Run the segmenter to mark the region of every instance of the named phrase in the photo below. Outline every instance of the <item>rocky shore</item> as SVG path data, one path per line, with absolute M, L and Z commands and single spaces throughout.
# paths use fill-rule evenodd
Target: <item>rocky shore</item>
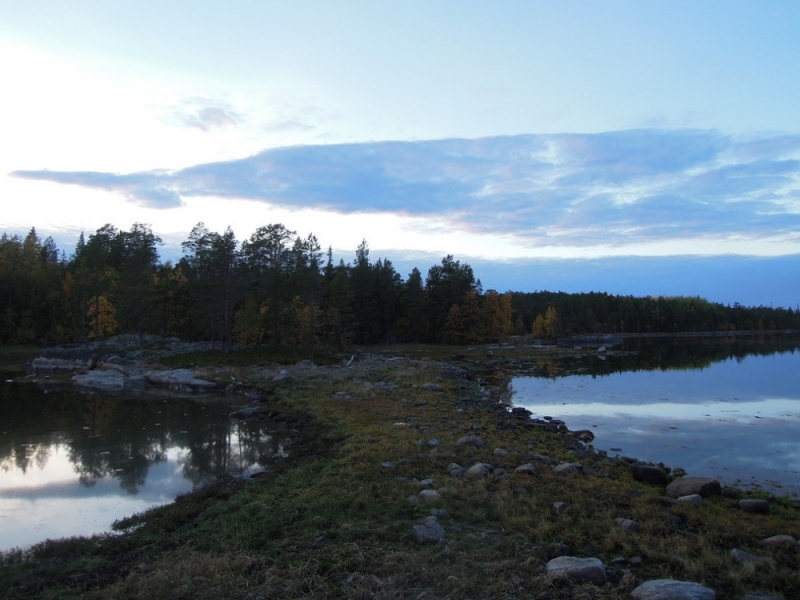
M 230 393 L 252 392 L 253 401 L 234 418 L 296 413 L 300 425 L 297 455 L 287 468 L 254 481 L 213 487 L 179 499 L 174 504 L 119 524 L 131 549 L 149 547 L 143 568 L 133 568 L 126 553 L 121 574 L 106 574 L 86 597 L 132 597 L 133 590 L 146 590 L 150 597 L 240 598 L 312 596 L 330 598 L 630 598 L 648 600 L 735 598 L 744 600 L 789 598 L 800 586 L 799 506 L 784 498 L 750 496 L 710 478 L 678 477 L 668 467 L 608 455 L 592 447 L 592 431 L 572 431 L 560 419 L 534 417 L 523 408 L 509 409 L 483 376 L 495 365 L 508 365 L 510 349 L 460 351 L 454 361 L 409 354 L 360 354 L 323 368 L 307 362 L 292 366 L 266 365 L 234 369 L 158 369 L 155 357 L 176 347 L 154 343 L 148 351 L 101 347 L 78 356 L 48 352 L 42 360 L 79 361 L 72 379 L 79 386 L 121 380 L 120 390 L 144 384 L 202 391 L 207 384 Z M 115 540 L 104 539 L 103 557 L 118 551 Z M 175 596 L 175 576 L 187 592 Z M 208 574 L 211 563 L 217 565 L 217 576 Z M 39 374 L 47 363 L 33 361 Z

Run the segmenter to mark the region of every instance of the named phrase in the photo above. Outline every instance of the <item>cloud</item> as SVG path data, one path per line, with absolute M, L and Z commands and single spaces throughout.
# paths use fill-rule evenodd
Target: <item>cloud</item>
M 215 129 L 236 127 L 243 120 L 243 116 L 236 112 L 232 107 L 225 103 L 203 98 L 191 98 L 178 105 L 169 109 L 164 117 L 166 121 L 175 124 L 196 128 L 207 132 Z
M 800 241 L 800 136 L 786 135 L 738 137 L 705 130 L 633 130 L 591 134 L 529 135 L 408 142 L 382 142 L 274 148 L 239 160 L 198 165 L 174 172 L 148 172 L 123 175 L 93 172 L 16 171 L 15 176 L 80 185 L 114 191 L 131 201 L 154 208 L 178 207 L 184 198 L 206 196 L 249 199 L 290 208 L 322 208 L 343 213 L 384 212 L 418 216 L 436 216 L 467 232 L 512 235 L 524 246 L 540 245 L 581 247 L 599 244 L 617 245 L 678 240 L 691 236 L 748 239 L 783 237 Z M 221 126 L 238 116 L 199 103 L 190 116 L 206 127 Z

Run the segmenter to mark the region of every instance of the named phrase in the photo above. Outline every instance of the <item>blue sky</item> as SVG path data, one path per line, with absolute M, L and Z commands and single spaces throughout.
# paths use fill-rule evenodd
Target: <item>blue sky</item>
M 178 258 L 180 243 L 199 220 L 218 232 L 230 225 L 241 240 L 263 225 L 280 221 L 303 236 L 312 233 L 347 261 L 362 238 L 368 240 L 372 257 L 387 256 L 400 267 L 425 269 L 449 252 L 472 265 L 486 288 L 707 296 L 710 300 L 796 307 L 800 302 L 800 89 L 800 4 L 789 2 L 414 2 L 125 2 L 0 2 L 0 132 L 0 231 L 25 232 L 31 225 L 69 251 L 81 230 L 90 233 L 107 222 L 126 228 L 136 221 L 150 224 L 164 240 L 163 257 Z

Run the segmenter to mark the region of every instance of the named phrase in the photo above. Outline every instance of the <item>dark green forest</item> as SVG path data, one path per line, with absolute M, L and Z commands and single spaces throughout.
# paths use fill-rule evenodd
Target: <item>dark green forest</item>
M 576 294 L 542 291 L 533 293 L 484 291 L 471 266 L 448 255 L 424 273 L 415 267 L 404 279 L 388 258 L 372 259 L 366 240 L 356 248 L 351 262 L 334 261 L 330 247 L 325 253 L 315 235 L 301 236 L 278 223 L 260 227 L 247 239 L 239 241 L 230 228 L 219 234 L 198 223 L 182 244 L 183 256 L 176 264 L 161 261 L 158 250 L 161 242 L 148 225 L 136 223 L 127 232 L 108 224 L 86 237 L 82 233 L 70 255 L 57 247 L 52 238 L 41 240 L 34 228 L 24 237 L 5 234 L 0 239 L 0 344 L 51 344 L 95 340 L 122 333 L 170 335 L 189 340 L 214 340 L 226 347 L 268 345 L 291 348 L 312 354 L 319 347 L 343 349 L 353 345 L 384 343 L 443 343 L 462 344 L 496 342 L 514 334 L 530 334 L 554 340 L 563 335 L 590 334 L 768 331 L 800 328 L 800 313 L 790 308 L 728 306 L 696 297 L 648 297 L 616 296 L 600 292 Z

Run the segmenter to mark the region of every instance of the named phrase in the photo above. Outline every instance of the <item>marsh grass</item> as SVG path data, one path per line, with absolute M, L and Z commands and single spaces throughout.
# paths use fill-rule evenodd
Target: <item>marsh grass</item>
M 478 384 L 434 359 L 455 354 L 452 348 L 435 348 L 431 358 L 418 347 L 400 349 L 401 361 L 364 356 L 351 368 L 323 368 L 298 372 L 291 386 L 273 385 L 271 377 L 277 369 L 247 361 L 208 372 L 263 390 L 271 413 L 291 418 L 298 425 L 292 460 L 277 466 L 267 478 L 246 482 L 228 479 L 179 498 L 173 503 L 117 522 L 118 536 L 44 543 L 27 552 L 9 552 L 0 559 L 0 585 L 20 598 L 269 598 L 519 598 L 626 599 L 634 586 L 649 578 L 670 577 L 710 584 L 723 599 L 754 589 L 792 594 L 800 585 L 797 553 L 759 549 L 758 540 L 777 533 L 800 534 L 796 509 L 787 501 L 774 502 L 770 515 L 751 515 L 738 510 L 735 500 L 715 497 L 700 507 L 664 503 L 662 489 L 634 482 L 625 462 L 583 452 L 571 438 L 509 425 L 503 409 L 484 397 Z M 558 552 L 600 558 L 609 566 L 614 558 L 642 557 L 642 566 L 618 568 L 607 585 L 550 585 L 543 571 L 547 560 Z M 447 543 L 419 546 L 410 539 L 410 529 L 433 508 L 447 509 L 451 519 L 443 519 Z M 495 472 L 483 478 L 450 477 L 446 468 L 451 461 L 466 467 L 478 461 L 492 464 Z M 535 454 L 581 463 L 590 474 L 559 476 Z M 773 559 L 770 565 L 746 568 L 731 561 L 730 549 L 739 548 Z M 442 496 L 432 505 L 418 500 L 422 480 L 431 478 Z M 478 449 L 456 444 L 467 433 L 481 436 L 487 444 Z M 639 531 L 628 534 L 613 522 L 619 516 L 640 522 Z M 537 468 L 535 476 L 514 473 L 514 467 L 531 461 Z M 485 348 L 458 352 L 469 361 L 485 356 Z M 428 381 L 440 385 L 443 391 L 426 391 L 421 386 Z M 555 512 L 554 502 L 566 502 L 566 511 Z M 509 455 L 496 457 L 493 449 L 502 447 Z M 679 527 L 670 516 L 681 517 Z

